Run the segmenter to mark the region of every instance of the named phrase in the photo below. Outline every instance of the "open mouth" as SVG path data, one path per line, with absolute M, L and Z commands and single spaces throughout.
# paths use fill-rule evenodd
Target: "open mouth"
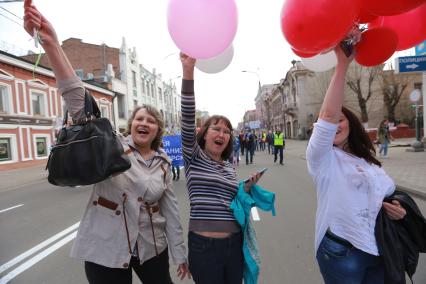
M 225 143 L 223 142 L 225 141 L 221 140 L 218 139 L 214 141 L 214 144 L 220 146 L 221 146 Z
M 150 133 L 149 132 L 148 129 L 144 128 L 138 128 L 137 130 L 138 134 L 142 134 L 146 135 Z

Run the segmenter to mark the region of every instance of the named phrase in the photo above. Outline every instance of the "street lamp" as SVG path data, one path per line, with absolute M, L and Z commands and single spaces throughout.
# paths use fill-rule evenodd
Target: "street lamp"
M 251 73 L 256 75 L 258 79 L 259 90 L 261 87 L 261 85 L 259 73 L 254 71 L 247 70 L 243 70 L 240 72 L 247 73 Z

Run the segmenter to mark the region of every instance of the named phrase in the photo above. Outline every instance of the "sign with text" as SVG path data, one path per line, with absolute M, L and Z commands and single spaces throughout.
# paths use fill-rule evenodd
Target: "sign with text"
M 164 136 L 163 139 L 163 148 L 172 161 L 173 166 L 183 166 L 182 148 L 181 141 L 181 136 L 179 135 L 175 135 L 171 136 Z
M 420 55 L 422 56 L 417 56 L 397 57 L 395 60 L 395 72 L 397 73 L 418 72 L 425 72 L 426 70 L 426 55 Z

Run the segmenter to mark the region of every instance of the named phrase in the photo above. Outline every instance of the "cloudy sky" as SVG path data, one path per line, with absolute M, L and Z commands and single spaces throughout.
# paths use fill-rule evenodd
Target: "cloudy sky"
M 257 72 L 262 84 L 278 83 L 291 65 L 291 59 L 298 59 L 291 51 L 280 30 L 280 14 L 283 1 L 237 0 L 238 14 L 238 30 L 233 42 L 234 50 L 233 60 L 226 70 L 216 74 L 206 74 L 196 71 L 196 98 L 197 108 L 208 111 L 212 114 L 222 114 L 228 116 L 234 125 L 241 120 L 245 110 L 254 109 L 254 99 L 257 93 L 258 77 L 255 73 L 243 73 L 242 70 Z M 167 0 L 145 0 L 133 1 L 127 0 L 115 1 L 85 0 L 63 1 L 33 0 L 33 2 L 55 27 L 61 41 L 71 37 L 81 38 L 84 42 L 96 44 L 104 43 L 112 47 L 120 47 L 123 35 L 130 47 L 135 46 L 141 63 L 149 69 L 156 68 L 167 79 L 181 75 L 180 63 L 178 59 L 178 50 L 167 31 Z M 4 48 L 5 42 L 23 50 L 36 50 L 29 37 L 18 23 L 23 21 L 3 9 L 6 9 L 22 19 L 23 11 L 22 3 L 0 3 L 0 18 L 0 43 Z M 180 86 L 179 78 L 175 81 Z

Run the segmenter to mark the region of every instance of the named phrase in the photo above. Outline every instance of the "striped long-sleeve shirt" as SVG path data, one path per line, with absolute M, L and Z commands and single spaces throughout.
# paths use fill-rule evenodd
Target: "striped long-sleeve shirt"
M 212 159 L 201 149 L 196 141 L 195 109 L 194 86 L 194 80 L 182 80 L 182 96 L 181 100 L 182 120 L 182 142 L 185 171 L 190 202 L 190 218 L 189 231 L 239 232 L 240 228 L 236 222 L 233 213 L 230 208 L 231 201 L 235 197 L 238 187 L 238 183 L 235 170 L 228 161 L 218 162 Z

